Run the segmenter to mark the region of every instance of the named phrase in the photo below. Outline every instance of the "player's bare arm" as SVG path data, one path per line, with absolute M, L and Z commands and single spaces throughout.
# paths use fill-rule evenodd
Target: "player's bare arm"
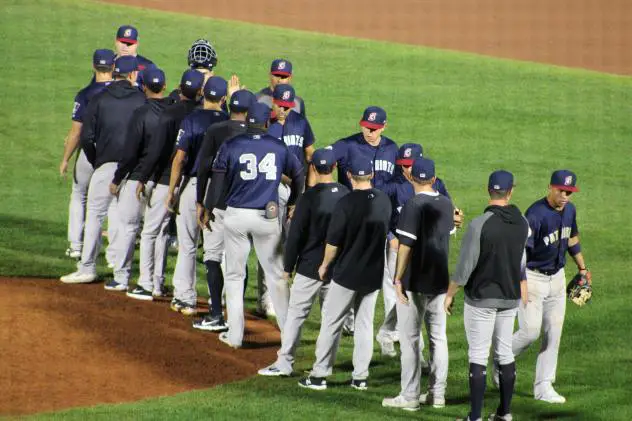
M 66 175 L 67 171 L 68 164 L 73 154 L 79 146 L 80 135 L 82 124 L 81 122 L 73 121 L 72 120 L 72 124 L 66 137 L 64 143 L 64 150 L 62 160 L 60 164 L 59 170 L 62 177 Z
M 570 238 L 568 243 L 569 249 L 569 253 L 575 262 L 577 266 L 579 273 L 583 275 L 587 275 L 588 271 L 580 248 L 578 247 L 580 243 L 579 236 L 575 236 Z M 589 284 L 592 284 L 591 276 L 587 276 Z
M 177 150 L 173 160 L 170 177 L 168 196 L 166 200 L 166 206 L 171 212 L 175 211 L 174 207 L 176 200 L 176 195 L 175 191 L 177 185 L 178 186 L 181 180 L 182 172 L 183 165 L 186 158 L 186 152 L 181 150 Z
M 338 247 L 334 246 L 330 244 L 327 244 L 325 250 L 323 261 L 320 266 L 318 271 L 320 279 L 324 281 L 326 280 L 326 277 L 329 266 L 336 256 L 338 252 Z
M 454 281 L 450 281 L 450 282 L 444 303 L 444 308 L 445 312 L 449 315 L 452 315 L 452 308 L 454 296 L 455 296 L 459 288 L 459 284 L 458 284 Z
M 401 281 L 408 266 L 410 261 L 411 253 L 411 247 L 403 244 L 399 244 L 396 266 L 396 273 L 393 281 L 398 299 L 401 304 L 408 305 L 408 299 L 405 294 L 403 290 Z

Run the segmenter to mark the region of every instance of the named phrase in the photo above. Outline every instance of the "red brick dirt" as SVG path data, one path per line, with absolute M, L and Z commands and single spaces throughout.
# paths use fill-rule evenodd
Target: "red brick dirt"
M 102 284 L 68 285 L 50 279 L 0 278 L 0 349 L 2 373 L 0 377 L 0 415 L 18 415 L 105 403 L 127 402 L 208 387 L 253 376 L 257 369 L 274 362 L 280 342 L 279 332 L 273 324 L 248 316 L 245 349 L 233 350 L 219 341 L 217 334 L 195 330 L 191 325 L 193 319 L 171 311 L 168 301 L 144 302 L 128 298 L 122 293 L 104 291 Z

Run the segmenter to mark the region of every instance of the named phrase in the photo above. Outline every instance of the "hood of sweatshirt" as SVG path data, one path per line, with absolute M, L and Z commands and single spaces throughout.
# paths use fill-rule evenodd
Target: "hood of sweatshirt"
M 119 80 L 113 82 L 106 88 L 111 95 L 119 99 L 131 96 L 136 95 L 141 92 L 128 81 L 126 80 Z
M 487 207 L 484 212 L 491 212 L 502 219 L 504 223 L 516 224 L 520 224 L 524 223 L 524 218 L 519 208 L 512 204 L 508 204 L 510 205 L 504 206 L 492 205 Z
M 153 99 L 149 99 L 148 102 L 150 106 L 153 113 L 158 114 L 168 106 L 176 102 L 170 97 L 163 97 L 165 98 Z

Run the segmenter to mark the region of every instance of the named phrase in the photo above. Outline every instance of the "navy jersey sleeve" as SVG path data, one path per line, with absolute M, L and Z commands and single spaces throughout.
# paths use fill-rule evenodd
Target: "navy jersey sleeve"
M 192 143 L 192 139 L 193 131 L 192 122 L 190 118 L 185 118 L 181 123 L 179 132 L 178 132 L 175 145 L 177 150 L 182 150 L 189 155 L 190 150 Z
M 303 147 L 305 148 L 310 146 L 313 145 L 315 141 L 313 132 L 310 124 L 308 120 L 306 118 L 305 121 L 305 125 L 304 136 Z
M 196 197 L 198 203 L 203 203 L 208 182 L 212 169 L 212 159 L 214 156 L 213 149 L 214 145 L 212 145 L 213 141 L 213 130 L 209 129 L 205 134 L 198 156 L 199 162 L 197 174 Z
M 71 120 L 79 122 L 82 122 L 83 118 L 83 114 L 87 103 L 87 100 L 82 90 L 75 97 L 73 107 Z
M 435 182 L 433 186 L 434 190 L 438 192 L 440 194 L 450 199 L 450 195 L 449 194 L 446 186 L 444 182 L 440 178 L 436 178 Z
M 302 250 L 308 237 L 310 220 L 311 204 L 309 200 L 309 196 L 302 196 L 298 202 L 290 226 L 287 240 L 285 245 L 284 260 L 284 272 L 292 273 L 297 262 L 299 250 Z
M 347 221 L 346 202 L 347 201 L 341 200 L 336 204 L 333 214 L 332 212 L 332 217 L 328 227 L 326 240 L 327 244 L 334 246 L 339 247 L 343 244 L 345 238 Z
M 306 117 L 306 108 L 304 99 L 301 98 L 301 110 L 300 114 L 304 117 Z
M 571 238 L 576 237 L 579 233 L 579 232 L 576 219 L 576 210 L 573 206 L 573 216 L 572 220 L 570 236 Z
M 83 123 L 80 135 L 80 145 L 87 159 L 93 167 L 96 157 L 96 149 L 95 145 L 96 137 L 96 121 L 97 117 L 99 100 L 97 99 L 91 101 L 85 111 Z
M 288 150 L 287 150 L 285 159 L 285 163 L 283 171 L 288 177 L 293 178 L 299 177 L 303 170 L 303 166 L 295 155 Z
M 536 212 L 531 209 L 527 209 L 526 218 L 530 228 L 526 246 L 527 250 L 531 250 L 535 247 L 535 242 L 540 236 L 540 220 Z
M 213 162 L 212 169 L 213 172 L 227 172 L 228 168 L 229 148 L 225 142 L 219 149 L 215 158 Z

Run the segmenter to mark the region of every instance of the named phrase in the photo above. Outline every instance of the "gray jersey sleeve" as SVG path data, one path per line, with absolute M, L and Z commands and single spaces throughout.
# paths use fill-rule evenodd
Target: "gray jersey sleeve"
M 493 215 L 490 211 L 475 219 L 470 223 L 461 245 L 459 259 L 453 279 L 458 285 L 463 286 L 467 283 L 472 273 L 477 265 L 480 253 L 480 241 L 483 224 Z

